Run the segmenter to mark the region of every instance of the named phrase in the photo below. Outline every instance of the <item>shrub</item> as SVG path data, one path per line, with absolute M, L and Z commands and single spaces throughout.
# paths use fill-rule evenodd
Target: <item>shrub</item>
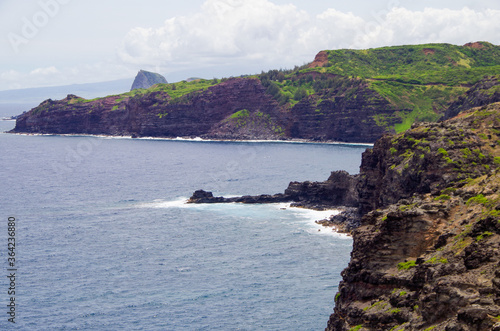
M 443 155 L 443 157 L 447 157 L 448 156 L 448 152 L 444 149 L 443 148 L 439 148 L 438 150 L 438 154 L 439 153 Z
M 451 198 L 450 196 L 446 194 L 443 194 L 433 199 L 436 201 L 443 201 L 450 200 Z
M 481 204 L 485 205 L 489 204 L 490 201 L 485 197 L 484 196 L 483 194 L 480 194 L 476 196 L 471 198 L 467 201 L 467 206 L 468 206 L 472 204 Z
M 411 268 L 416 266 L 416 261 L 412 261 L 414 260 L 406 262 L 399 263 L 397 267 L 399 271 L 400 270 L 407 270 Z

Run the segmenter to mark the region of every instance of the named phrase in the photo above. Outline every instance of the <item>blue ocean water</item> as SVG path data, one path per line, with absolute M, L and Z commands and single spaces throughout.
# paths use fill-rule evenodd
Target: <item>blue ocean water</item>
M 1 216 L 5 226 L 0 227 L 0 267 L 7 275 L 7 218 L 16 217 L 16 325 L 7 322 L 8 280 L 5 276 L 0 282 L 0 329 L 37 330 L 323 330 L 332 311 L 341 271 L 348 263 L 352 242 L 350 238 L 335 234 L 316 225 L 313 221 L 332 214 L 292 208 L 282 204 L 260 205 L 187 205 L 183 202 L 197 189 L 211 190 L 218 195 L 282 193 L 290 181 L 325 180 L 332 170 L 343 169 L 357 174 L 363 146 L 276 143 L 201 142 L 85 137 L 12 135 L 2 133 L 0 137 Z M 0 122 L 0 132 L 9 129 L 15 122 Z

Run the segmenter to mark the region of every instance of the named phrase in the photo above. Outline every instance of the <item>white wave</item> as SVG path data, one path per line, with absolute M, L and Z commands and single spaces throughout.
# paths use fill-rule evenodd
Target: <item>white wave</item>
M 138 206 L 140 208 L 158 208 L 162 209 L 175 208 L 186 208 L 193 205 L 188 204 L 187 201 L 188 199 L 184 197 L 181 197 L 174 200 L 166 200 L 158 199 L 151 202 L 140 203 Z
M 307 232 L 312 234 L 333 236 L 338 238 L 349 239 L 349 235 L 337 232 L 335 227 L 326 227 L 320 224 L 316 223 L 316 221 L 324 220 L 340 213 L 341 211 L 334 209 L 322 211 L 293 207 L 288 203 L 254 204 L 233 203 L 211 204 L 187 204 L 188 198 L 184 197 L 180 197 L 174 200 L 167 200 L 159 199 L 149 202 L 140 203 L 136 206 L 140 208 L 166 209 L 175 208 L 190 208 L 202 210 L 209 210 L 239 217 L 253 217 L 257 220 L 266 216 L 276 217 L 276 221 L 280 220 L 285 224 L 293 224 Z

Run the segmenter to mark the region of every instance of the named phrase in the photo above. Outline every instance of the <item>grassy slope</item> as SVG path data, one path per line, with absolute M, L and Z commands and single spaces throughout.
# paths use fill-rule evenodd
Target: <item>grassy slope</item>
M 402 124 L 396 125 L 395 129 L 399 132 L 408 129 L 414 121 L 424 120 L 431 121 L 438 119 L 448 103 L 462 94 L 472 85 L 487 75 L 500 74 L 500 47 L 482 41 L 481 49 L 465 46 L 458 46 L 447 44 L 431 44 L 387 47 L 365 50 L 335 50 L 327 51 L 329 63 L 320 68 L 310 68 L 303 71 L 317 71 L 361 78 L 369 81 L 371 87 L 385 97 L 396 107 L 402 109 L 411 109 L 411 111 L 401 113 Z
M 466 91 L 472 85 L 487 75 L 500 74 L 500 47 L 482 41 L 481 49 L 465 46 L 458 46 L 447 44 L 431 44 L 387 47 L 364 50 L 326 50 L 329 62 L 320 67 L 312 68 L 304 67 L 286 71 L 273 70 L 253 77 L 259 78 L 279 103 L 285 107 L 291 107 L 303 98 L 310 95 L 316 95 L 318 102 L 326 98 L 335 99 L 335 91 L 342 90 L 355 95 L 356 87 L 363 82 L 384 97 L 397 109 L 402 110 L 397 113 L 402 122 L 395 126 L 397 133 L 406 130 L 416 121 L 435 121 L 441 116 L 448 104 Z M 140 89 L 119 95 L 116 101 L 118 109 L 121 102 L 126 102 L 129 98 L 156 91 L 167 92 L 172 98 L 170 102 L 184 102 L 189 100 L 189 95 L 206 89 L 221 82 L 221 80 L 206 80 L 200 79 L 189 82 L 184 81 L 171 84 L 158 84 L 147 90 Z M 325 74 L 314 79 L 307 73 L 317 72 Z M 376 118 L 378 124 L 384 126 L 384 118 Z M 93 100 L 83 100 L 80 102 L 88 102 Z

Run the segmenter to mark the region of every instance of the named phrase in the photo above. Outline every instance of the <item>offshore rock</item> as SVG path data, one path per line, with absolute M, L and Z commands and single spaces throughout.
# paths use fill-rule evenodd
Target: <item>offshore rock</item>
M 131 88 L 131 92 L 132 91 L 136 89 L 147 89 L 157 84 L 166 84 L 168 83 L 164 76 L 160 75 L 161 74 L 146 71 L 142 70 L 141 69 L 135 78 Z
M 357 176 L 350 175 L 345 171 L 336 171 L 331 173 L 330 177 L 325 182 L 291 182 L 283 194 L 290 197 L 290 200 L 295 202 L 294 206 L 316 209 L 328 208 L 341 206 L 350 207 L 358 207 L 358 196 L 356 190 L 356 184 L 358 180 Z

